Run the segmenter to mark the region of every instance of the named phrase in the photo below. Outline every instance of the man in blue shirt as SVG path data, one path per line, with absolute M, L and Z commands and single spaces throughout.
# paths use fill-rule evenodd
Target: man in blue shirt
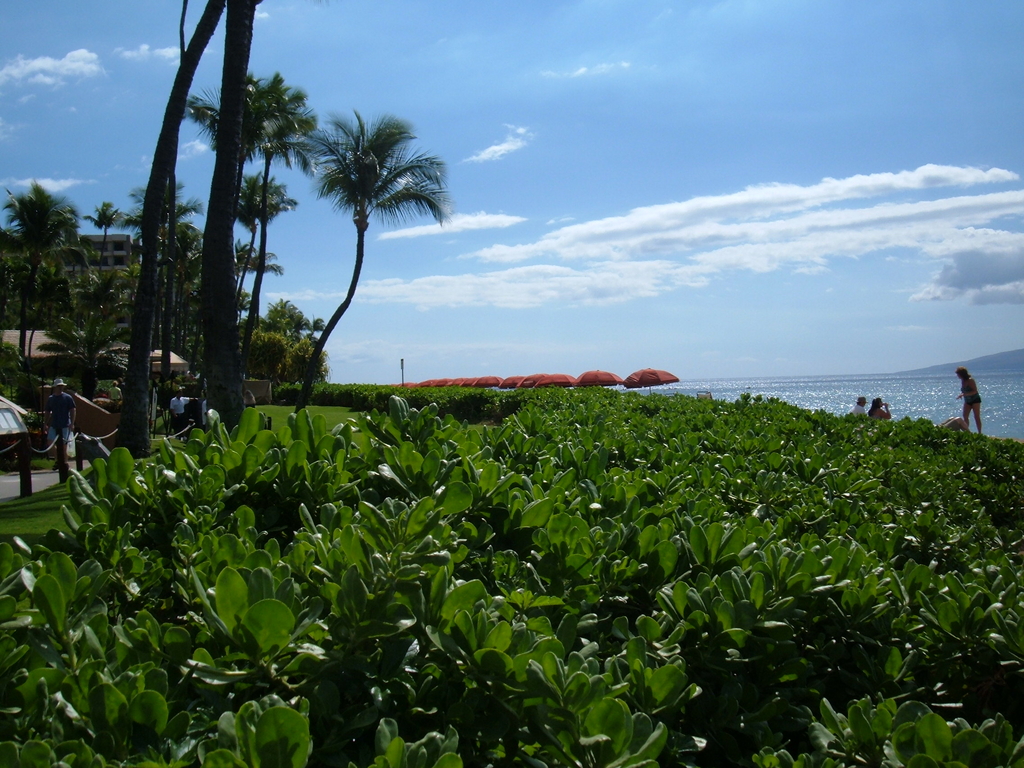
M 59 378 L 53 381 L 52 393 L 47 400 L 45 411 L 45 423 L 48 428 L 48 442 L 52 443 L 56 438 L 58 433 L 62 435 L 66 444 L 71 438 L 71 433 L 75 425 L 76 410 L 74 398 L 64 391 L 65 383 Z

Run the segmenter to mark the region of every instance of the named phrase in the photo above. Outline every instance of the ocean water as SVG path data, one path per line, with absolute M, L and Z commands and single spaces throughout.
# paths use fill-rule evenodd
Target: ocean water
M 743 393 L 776 398 L 809 410 L 821 409 L 836 414 L 847 414 L 859 395 L 865 396 L 869 403 L 876 396 L 889 403 L 894 420 L 906 417 L 913 419 L 924 418 L 936 423 L 962 414 L 962 401 L 957 399 L 961 382 L 951 370 L 948 374 L 906 374 L 725 379 L 693 379 L 654 388 L 658 393 L 695 395 L 710 390 L 714 399 L 734 401 Z M 985 372 L 975 376 L 982 399 L 982 423 L 984 433 L 994 436 L 1024 439 L 1024 372 Z

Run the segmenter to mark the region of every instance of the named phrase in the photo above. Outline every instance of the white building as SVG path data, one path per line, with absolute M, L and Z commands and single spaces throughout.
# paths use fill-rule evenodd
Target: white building
M 83 238 L 91 242 L 98 254 L 98 262 L 93 262 L 92 266 L 97 267 L 102 270 L 126 268 L 131 262 L 133 243 L 131 235 L 118 233 L 108 233 L 105 244 L 103 234 L 89 235 L 84 235 Z

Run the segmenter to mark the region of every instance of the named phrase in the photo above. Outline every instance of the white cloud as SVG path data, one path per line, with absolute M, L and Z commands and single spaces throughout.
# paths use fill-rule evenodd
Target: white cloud
M 0 120 L 0 140 L 3 140 L 7 138 L 12 134 L 13 130 L 1 117 Z
M 812 274 L 828 270 L 831 259 L 902 253 L 935 259 L 946 265 L 913 299 L 964 299 L 976 303 L 1024 301 L 1024 233 L 994 226 L 1024 221 L 1024 189 L 974 194 L 936 195 L 933 190 L 1018 181 L 1018 175 L 1007 170 L 927 165 L 912 171 L 827 178 L 813 185 L 773 184 L 752 186 L 735 193 L 635 209 L 626 214 L 562 227 L 532 242 L 515 245 L 496 244 L 465 256 L 489 263 L 541 262 L 536 264 L 468 274 L 370 282 L 360 288 L 360 300 L 405 302 L 419 307 L 492 305 L 506 307 L 531 307 L 547 303 L 606 304 L 655 295 L 684 285 L 703 286 L 716 276 L 736 271 L 763 273 L 783 269 Z
M 505 228 L 527 220 L 523 217 L 501 214 L 488 214 L 484 212 L 480 212 L 472 214 L 455 214 L 443 225 L 435 224 L 410 227 L 384 233 L 378 236 L 379 240 L 406 238 L 443 234 L 451 234 L 463 231 L 501 228 Z
M 1024 235 L 1019 235 L 1016 248 L 1003 248 L 1004 243 L 997 242 L 994 248 L 985 248 L 985 244 L 979 242 L 977 248 L 963 250 L 952 255 L 951 261 L 946 263 L 932 281 L 912 296 L 912 300 L 952 300 L 963 298 L 973 304 L 1011 303 L 1016 304 L 1024 303 Z
M 95 182 L 79 179 L 61 179 L 39 178 L 29 178 L 21 179 L 5 178 L 0 181 L 0 186 L 5 186 L 29 187 L 34 181 L 51 193 L 58 193 L 73 187 L 85 184 L 91 184 Z
M 701 269 L 682 266 L 669 261 L 645 261 L 630 263 L 605 262 L 577 269 L 559 265 L 540 265 L 522 266 L 495 272 L 446 276 L 433 276 L 408 280 L 393 279 L 366 282 L 357 295 L 362 301 L 407 303 L 422 309 L 465 306 L 492 306 L 518 309 L 535 307 L 550 303 L 605 305 L 654 296 L 681 285 L 701 285 L 706 282 Z
M 265 11 L 257 11 L 254 18 L 260 21 L 264 21 L 270 18 L 270 14 Z
M 180 160 L 187 160 L 201 155 L 209 150 L 209 146 L 200 140 L 192 140 L 184 144 L 180 147 L 178 156 Z
M 467 158 L 463 162 L 483 162 L 497 160 L 512 152 L 524 148 L 534 136 L 527 128 L 507 125 L 508 132 L 504 141 L 489 147 Z
M 32 59 L 27 59 L 20 55 L 0 69 L 0 85 L 9 82 L 58 86 L 63 84 L 66 78 L 82 78 L 96 76 L 103 72 L 98 55 L 85 49 L 70 51 L 62 60 L 45 56 Z
M 141 61 L 156 58 L 175 63 L 178 61 L 180 52 L 178 47 L 169 47 L 152 49 L 148 44 L 141 44 L 138 48 L 131 50 L 120 48 L 115 49 L 115 53 L 128 60 Z
M 559 72 L 548 70 L 541 72 L 542 76 L 549 78 L 573 78 L 608 74 L 612 72 L 626 70 L 630 68 L 630 62 L 624 61 L 619 62 L 599 64 L 591 67 L 580 67 L 574 70 L 563 72 Z

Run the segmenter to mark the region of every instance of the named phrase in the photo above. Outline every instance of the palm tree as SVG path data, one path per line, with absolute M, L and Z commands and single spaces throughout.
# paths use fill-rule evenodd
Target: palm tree
M 449 218 L 450 201 L 445 186 L 446 164 L 437 156 L 411 153 L 410 143 L 416 138 L 409 123 L 389 115 L 381 116 L 369 126 L 356 111 L 354 122 L 337 116 L 331 118 L 329 129 L 316 131 L 309 140 L 317 171 L 315 184 L 319 197 L 330 199 L 337 210 L 351 212 L 357 235 L 355 264 L 346 296 L 327 323 L 314 347 L 295 410 L 305 407 L 327 339 L 350 305 L 355 293 L 363 263 L 365 235 L 372 214 L 386 223 L 399 223 L 416 214 L 430 215 L 441 224 Z
M 236 293 L 240 295 L 248 272 L 252 263 L 252 256 L 255 250 L 255 238 L 260 228 L 263 215 L 263 182 L 260 173 L 244 176 L 237 212 L 237 221 L 250 231 L 251 239 L 237 268 L 238 273 Z M 271 179 L 267 192 L 267 224 L 282 213 L 292 210 L 297 207 L 299 202 L 287 195 L 287 186 Z M 270 255 L 264 253 L 264 271 L 275 272 L 266 263 Z
M 69 319 L 62 320 L 48 331 L 51 341 L 39 345 L 40 350 L 54 354 L 73 364 L 81 372 L 82 396 L 91 400 L 95 393 L 98 367 L 105 363 L 120 368 L 124 367 L 126 350 L 123 343 L 123 331 L 118 328 L 115 319 L 103 319 L 96 315 L 89 315 L 80 329 Z
M 280 73 L 275 73 L 268 81 L 262 81 L 257 101 L 261 108 L 254 114 L 256 145 L 256 152 L 264 161 L 260 219 L 261 229 L 258 260 L 253 284 L 251 305 L 242 341 L 241 360 L 244 371 L 251 337 L 258 318 L 262 281 L 266 267 L 267 247 L 267 229 L 271 216 L 270 170 L 274 160 L 281 160 L 289 169 L 294 161 L 304 171 L 310 171 L 310 162 L 305 139 L 317 128 L 317 116 L 307 105 L 307 94 L 300 89 L 286 86 Z M 272 206 L 280 212 L 281 200 L 275 200 Z
M 242 413 L 242 376 L 235 291 L 234 248 L 234 226 L 238 192 L 241 143 L 247 74 L 257 0 L 227 0 L 227 11 L 217 134 L 217 148 L 202 249 L 201 314 L 203 329 L 204 361 L 203 371 L 206 376 L 209 406 L 219 412 L 223 423 L 229 428 L 236 425 Z
M 76 278 L 71 287 L 77 316 L 80 322 L 93 315 L 106 319 L 117 320 L 127 313 L 130 306 L 130 282 L 125 270 L 87 271 Z
M 276 214 L 295 207 L 296 202 L 285 208 L 275 197 L 286 199 L 283 189 L 279 195 L 272 190 L 274 183 L 270 175 L 272 163 L 278 159 L 290 168 L 293 163 L 305 171 L 310 168 L 305 139 L 317 126 L 316 114 L 307 106 L 307 94 L 300 89 L 287 86 L 279 72 L 267 79 L 257 78 L 250 73 L 246 78 L 245 109 L 242 120 L 239 173 L 239 203 L 237 215 L 244 216 L 254 239 L 251 199 L 247 200 L 248 182 L 241 176 L 244 163 L 258 156 L 264 160 L 258 214 L 260 233 L 259 253 L 252 290 L 252 299 L 241 345 L 241 363 L 244 371 L 252 332 L 256 324 L 267 250 L 267 225 Z M 206 94 L 189 100 L 189 113 L 210 138 L 213 145 L 218 147 L 219 94 Z
M 183 10 L 179 27 L 180 50 L 181 54 L 178 68 L 165 110 L 146 190 L 140 226 L 142 249 L 139 278 L 134 303 L 129 361 L 123 390 L 124 402 L 119 430 L 119 442 L 130 450 L 135 457 L 148 456 L 150 449 L 148 409 L 149 403 L 148 392 L 152 338 L 158 288 L 159 231 L 162 217 L 164 197 L 176 163 L 179 132 L 193 78 L 204 51 L 223 14 L 227 0 L 208 0 L 187 47 L 185 46 L 184 21 L 187 0 L 183 0 Z M 246 49 L 246 68 L 248 60 L 248 49 Z
M 316 333 L 323 331 L 325 324 L 322 318 L 307 318 L 299 308 L 289 301 L 282 299 L 268 306 L 266 316 L 259 326 L 269 332 L 280 334 L 292 342 L 297 342 L 304 337 L 312 338 Z
M 101 243 L 101 254 L 105 254 L 108 233 L 109 229 L 119 224 L 123 219 L 122 213 L 110 201 L 104 201 L 100 206 L 95 207 L 95 215 L 85 215 L 83 218 L 91 223 L 96 227 L 102 230 L 103 236 Z
M 60 261 L 77 249 L 78 212 L 65 197 L 51 195 L 41 185 L 33 181 L 27 193 L 15 195 L 8 190 L 8 200 L 4 206 L 8 216 L 7 246 L 24 257 L 29 264 L 29 271 L 21 290 L 20 327 L 19 341 L 20 349 L 25 350 L 28 322 L 28 309 L 33 303 L 39 269 L 47 261 Z M 26 355 L 26 371 L 31 359 Z

